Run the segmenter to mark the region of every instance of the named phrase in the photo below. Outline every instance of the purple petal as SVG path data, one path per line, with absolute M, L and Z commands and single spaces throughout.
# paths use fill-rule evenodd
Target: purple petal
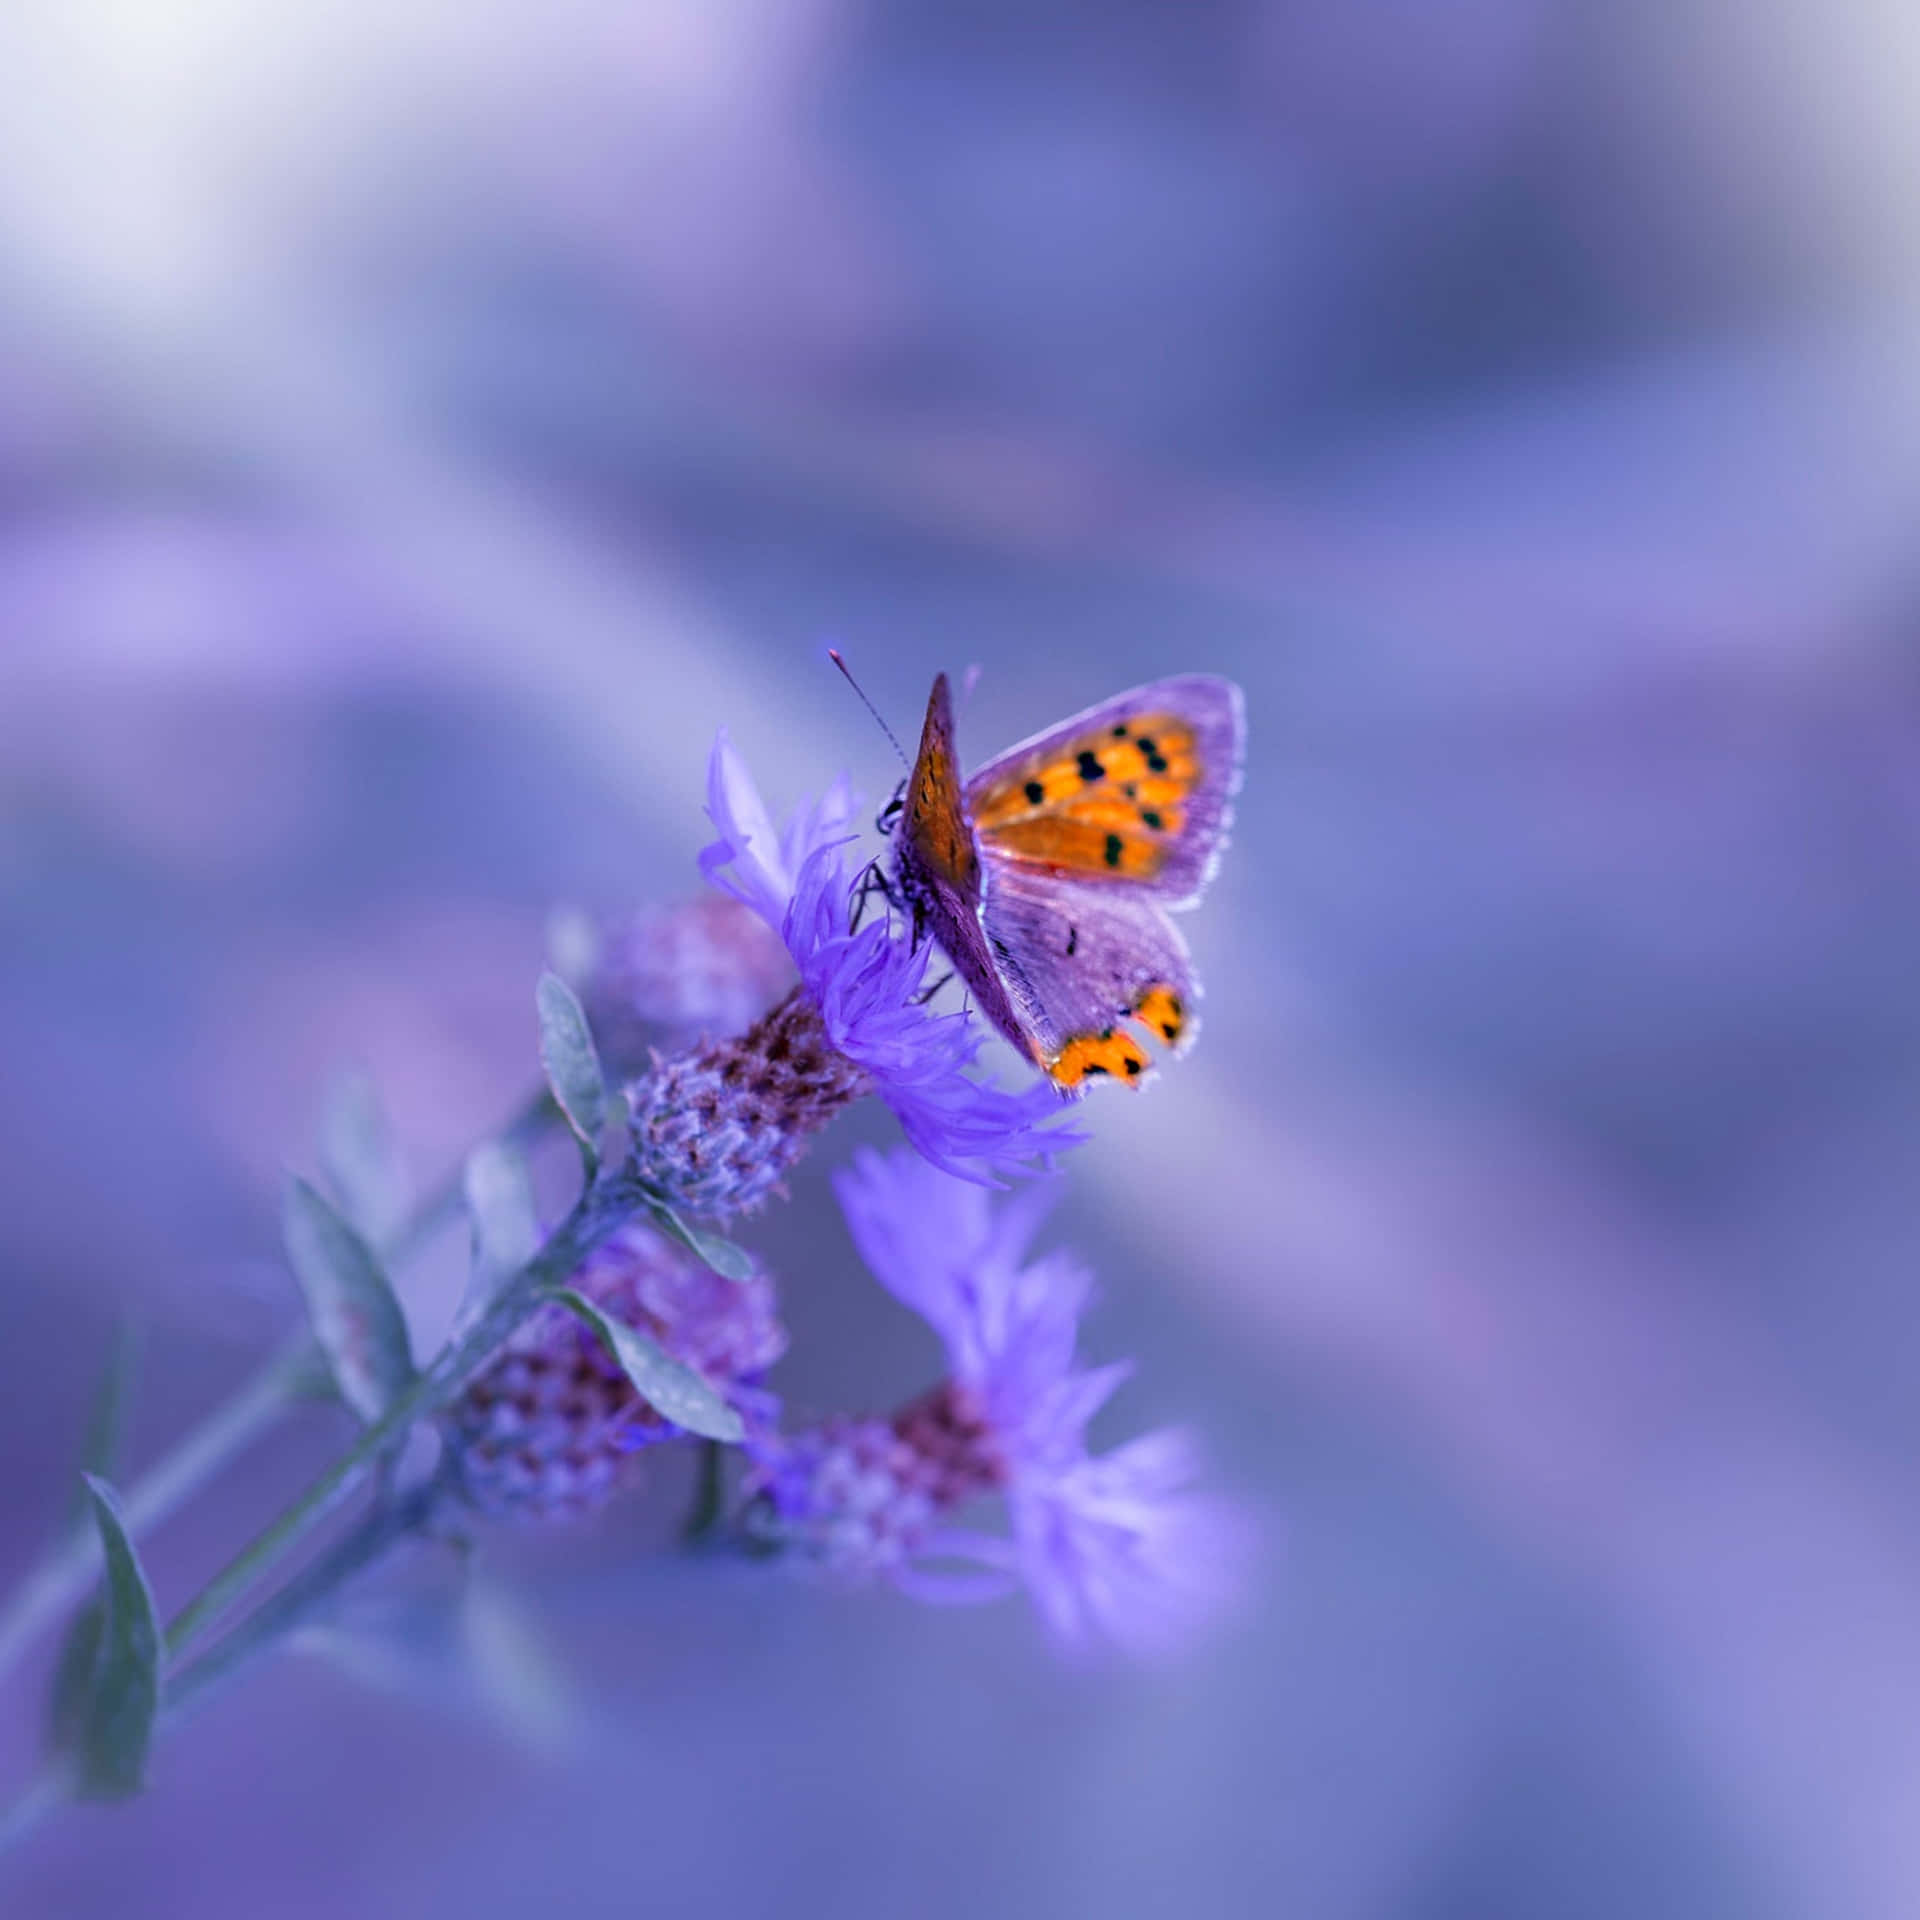
M 1010 1505 L 1027 1584 L 1052 1634 L 1067 1649 L 1089 1650 L 1105 1643 L 1142 1656 L 1173 1652 L 1218 1620 L 1243 1595 L 1253 1529 L 1248 1515 L 1229 1501 L 1196 1488 L 1197 1454 L 1185 1435 L 1173 1432 L 1147 1435 L 1101 1460 L 1084 1460 L 1059 1474 L 1037 1476 L 1011 1494 Z
M 703 876 L 751 908 L 778 931 L 795 885 L 782 843 L 751 775 L 723 728 L 717 735 L 709 760 L 707 813 L 720 838 L 701 852 L 699 863 Z

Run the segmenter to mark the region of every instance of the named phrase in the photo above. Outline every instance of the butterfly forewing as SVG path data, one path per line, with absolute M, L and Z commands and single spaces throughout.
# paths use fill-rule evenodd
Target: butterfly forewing
M 1230 683 L 1207 676 L 1183 676 L 1134 690 L 1070 720 L 989 763 L 967 784 L 967 807 L 985 856 L 1085 879 L 1137 885 L 1176 905 L 1198 896 L 1224 832 L 1240 759 L 1239 699 Z
M 928 705 L 919 750 L 908 781 L 901 835 L 921 863 L 941 879 L 967 893 L 978 892 L 979 864 L 976 842 L 962 810 L 961 786 L 955 754 L 951 703 L 946 675 L 938 675 Z

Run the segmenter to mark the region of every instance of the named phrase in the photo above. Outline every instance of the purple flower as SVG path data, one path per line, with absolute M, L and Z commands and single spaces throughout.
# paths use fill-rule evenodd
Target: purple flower
M 645 1062 L 648 1042 L 688 1041 L 698 1037 L 730 1038 L 746 1030 L 791 988 L 794 973 L 784 944 L 756 913 L 735 899 L 709 893 L 669 906 L 646 908 L 598 932 L 585 929 L 592 957 L 579 971 L 580 984 L 602 1051 L 633 1062 Z
M 1203 1487 L 1201 1456 L 1189 1433 L 1163 1428 L 1135 1439 L 1104 1456 L 1086 1458 L 1009 1490 L 1009 1505 L 1020 1569 L 1033 1599 L 1056 1638 L 1069 1646 L 1105 1640 L 1137 1655 L 1174 1651 L 1230 1608 L 1242 1589 L 1251 1542 L 1249 1519 L 1232 1503 Z
M 861 1068 L 923 1158 L 965 1179 L 981 1179 L 983 1169 L 1031 1163 L 1085 1137 L 1067 1124 L 1058 1095 L 1044 1083 L 1009 1092 L 971 1077 L 984 1037 L 968 1013 L 932 1014 L 921 1003 L 931 948 L 915 948 L 882 918 L 855 931 L 851 923 L 852 883 L 844 856 L 854 799 L 845 774 L 776 836 L 752 777 L 722 730 L 710 758 L 708 812 L 720 837 L 700 855 L 701 870 L 715 885 L 750 907 L 781 935 L 835 1050 Z
M 983 1599 L 1024 1585 L 1057 1638 L 1070 1648 L 1109 1643 L 1143 1654 L 1175 1646 L 1218 1613 L 1239 1588 L 1249 1533 L 1236 1508 L 1201 1487 L 1194 1445 L 1178 1430 L 1156 1431 L 1102 1456 L 1088 1451 L 1087 1425 L 1131 1370 L 1125 1364 L 1085 1370 L 1075 1363 L 1079 1319 L 1093 1291 L 1087 1271 L 1064 1253 L 1025 1258 L 1043 1206 L 1031 1190 L 1004 1204 L 902 1152 L 884 1158 L 867 1150 L 835 1184 L 860 1253 L 887 1288 L 931 1323 L 947 1348 L 948 1379 L 888 1421 L 834 1421 L 801 1434 L 756 1442 L 753 1488 L 774 1534 L 846 1578 L 885 1577 L 927 1599 Z M 958 1508 L 993 1491 L 1006 1500 L 1010 1538 L 953 1525 Z M 972 1563 L 964 1574 L 929 1566 L 934 1561 Z
M 632 1478 L 640 1450 L 685 1435 L 644 1400 L 596 1337 L 568 1311 L 553 1304 L 538 1309 L 441 1419 L 468 1500 L 486 1512 L 527 1516 L 570 1516 L 597 1506 Z M 758 1384 L 787 1346 L 771 1280 L 760 1271 L 741 1284 L 723 1278 L 649 1228 L 635 1223 L 623 1228 L 582 1263 L 571 1284 L 611 1318 L 645 1333 L 721 1391 L 752 1430 L 768 1431 L 779 1410 L 775 1398 Z
M 720 837 L 700 855 L 705 876 L 778 932 L 800 978 L 796 991 L 738 1040 L 670 1059 L 633 1090 L 634 1132 L 642 1170 L 689 1210 L 718 1216 L 763 1204 L 818 1127 L 861 1092 L 873 1091 L 892 1109 L 909 1141 L 929 1162 L 964 1179 L 993 1183 L 997 1172 L 1036 1163 L 1080 1139 L 1052 1088 L 1040 1082 L 1013 1093 L 972 1076 L 984 1035 L 969 1013 L 935 1014 L 921 1004 L 930 950 L 915 950 L 884 917 L 854 928 L 846 850 L 854 799 L 844 775 L 781 830 L 775 828 L 748 771 L 722 732 L 710 760 L 708 811 Z

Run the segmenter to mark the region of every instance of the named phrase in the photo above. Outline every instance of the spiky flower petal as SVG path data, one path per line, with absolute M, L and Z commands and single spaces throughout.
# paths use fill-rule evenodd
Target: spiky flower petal
M 1139 1437 L 1103 1456 L 1082 1458 L 1049 1473 L 1025 1476 L 1009 1491 L 1008 1503 L 1022 1576 L 1054 1638 L 1071 1647 L 1110 1643 L 1139 1656 L 1175 1651 L 1232 1606 L 1244 1586 L 1253 1533 L 1246 1513 L 1205 1485 L 1204 1464 L 1193 1437 L 1180 1429 L 1161 1429 Z
M 1238 1587 L 1248 1538 L 1238 1510 L 1202 1487 L 1193 1443 L 1173 1429 L 1147 1435 L 1101 1457 L 1088 1450 L 1087 1425 L 1130 1370 L 1124 1365 L 1084 1370 L 1074 1360 L 1079 1318 L 1092 1292 L 1087 1272 L 1064 1254 L 1025 1259 L 1041 1211 L 1032 1192 L 1004 1204 L 902 1152 L 885 1158 L 868 1150 L 835 1184 L 857 1245 L 880 1281 L 931 1324 L 947 1348 L 949 1379 L 887 1422 L 836 1422 L 789 1437 L 762 1436 L 754 1446 L 762 1526 L 845 1577 L 882 1577 L 932 1598 L 986 1597 L 1015 1582 L 1026 1586 L 1054 1634 L 1069 1647 L 1109 1642 L 1142 1653 L 1174 1645 L 1217 1613 Z M 961 1507 L 995 1490 L 1006 1498 L 1011 1539 L 955 1526 Z M 970 1584 L 928 1569 L 931 1560 L 971 1562 L 982 1573 Z
M 717 1217 L 762 1204 L 817 1130 L 842 1105 L 871 1090 L 891 1107 L 910 1142 L 928 1161 L 966 1179 L 992 1182 L 999 1170 L 1032 1166 L 1081 1138 L 1050 1088 L 1039 1083 L 1011 1093 L 972 1076 L 984 1037 L 969 1013 L 935 1014 L 923 1004 L 930 949 L 915 949 L 884 917 L 855 928 L 846 849 L 854 799 L 844 777 L 777 830 L 747 769 L 722 732 L 710 757 L 708 811 L 719 836 L 701 855 L 701 869 L 715 885 L 778 933 L 801 982 L 796 994 L 735 1042 L 707 1045 L 661 1063 L 632 1093 L 640 1169 L 689 1209 Z

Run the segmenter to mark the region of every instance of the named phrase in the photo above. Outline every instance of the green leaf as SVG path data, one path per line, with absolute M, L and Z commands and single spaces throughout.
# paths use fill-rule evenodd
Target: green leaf
M 283 1227 L 286 1251 L 303 1291 L 316 1338 L 328 1360 L 343 1399 L 367 1423 L 377 1420 L 394 1398 L 412 1384 L 414 1369 L 404 1313 L 367 1242 L 305 1181 L 291 1177 L 284 1196 Z
M 74 1615 L 63 1640 L 52 1678 L 47 1718 L 46 1745 L 52 1755 L 68 1755 L 76 1750 L 93 1689 L 105 1622 L 105 1602 L 98 1595 L 82 1604 Z M 91 1508 L 91 1497 L 83 1478 L 79 1498 Z
M 374 1247 L 389 1244 L 406 1221 L 412 1201 L 412 1186 L 375 1086 L 365 1072 L 349 1071 L 336 1075 L 329 1087 L 321 1113 L 319 1151 L 328 1187 L 343 1216 Z
M 554 972 L 546 972 L 539 979 L 536 996 L 539 1019 L 541 1060 L 555 1099 L 579 1141 L 591 1169 L 598 1164 L 599 1140 L 607 1119 L 605 1078 L 586 1016 L 573 990 Z
M 81 1449 L 80 1464 L 81 1472 L 112 1480 L 118 1477 L 139 1343 L 132 1329 L 123 1323 L 116 1331 L 105 1368 L 90 1410 Z M 92 1527 L 91 1503 L 83 1485 L 76 1489 L 70 1522 L 76 1530 Z
M 589 980 L 599 968 L 602 940 L 593 917 L 578 907 L 560 905 L 550 912 L 546 925 L 546 947 L 550 969 L 570 984 Z
M 485 1142 L 473 1150 L 464 1166 L 463 1185 L 472 1231 L 475 1266 L 491 1285 L 527 1264 L 538 1251 L 542 1238 L 535 1209 L 531 1171 L 524 1153 L 504 1142 Z
M 94 1501 L 87 1482 L 94 1477 L 111 1482 L 118 1475 L 139 1341 L 125 1323 L 117 1330 L 89 1416 L 81 1450 L 81 1476 L 74 1493 L 70 1527 L 76 1532 L 95 1528 Z M 49 1705 L 46 1744 L 55 1753 L 69 1753 L 75 1744 L 98 1656 L 105 1616 L 104 1600 L 97 1596 L 84 1603 L 72 1618 L 55 1666 Z
M 84 1687 L 69 1673 L 72 1749 L 79 1798 L 120 1799 L 140 1790 L 160 1696 L 162 1640 L 152 1594 L 121 1515 L 116 1495 L 105 1482 L 89 1474 L 86 1481 L 106 1563 L 100 1614 Z M 62 1668 L 71 1660 L 77 1669 L 86 1652 L 70 1643 Z
M 472 1261 L 469 1278 L 448 1338 L 457 1340 L 486 1310 L 503 1284 L 535 1257 L 542 1239 L 534 1202 L 531 1171 L 524 1153 L 505 1141 L 484 1142 L 470 1153 L 463 1172 L 463 1186 L 472 1232 Z
M 745 1436 L 740 1417 L 699 1373 L 665 1352 L 654 1339 L 603 1314 L 593 1303 L 573 1289 L 559 1289 L 548 1296 L 571 1311 L 600 1339 L 639 1393 L 662 1417 L 693 1434 L 737 1445 Z
M 537 1624 L 508 1591 L 481 1575 L 468 1581 L 462 1600 L 460 1624 L 462 1646 L 480 1702 L 504 1729 L 537 1751 L 550 1755 L 564 1751 L 577 1735 L 582 1712 L 575 1687 Z
M 689 1251 L 720 1276 L 736 1283 L 743 1283 L 752 1278 L 756 1270 L 753 1258 L 747 1251 L 723 1236 L 694 1227 L 686 1221 L 651 1187 L 642 1182 L 643 1202 L 651 1218 L 663 1233 Z

